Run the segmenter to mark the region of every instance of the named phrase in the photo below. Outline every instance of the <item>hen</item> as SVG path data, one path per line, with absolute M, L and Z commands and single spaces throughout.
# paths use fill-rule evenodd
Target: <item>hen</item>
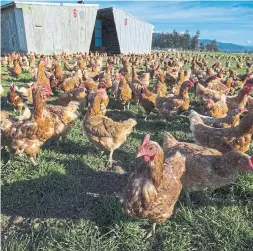
M 240 122 L 236 127 L 230 128 L 215 128 L 208 126 L 204 124 L 202 119 L 198 116 L 189 117 L 190 121 L 190 128 L 194 135 L 195 141 L 200 145 L 213 148 L 223 153 L 231 151 L 237 151 L 246 152 L 248 149 L 251 141 L 251 137 L 253 132 L 253 111 L 249 111 L 249 113 L 243 117 Z
M 113 79 L 112 84 L 111 93 L 114 98 L 118 97 L 117 96 L 119 86 L 120 80 L 120 75 L 121 75 L 120 73 L 116 73 Z
M 38 67 L 38 73 L 36 81 L 37 84 L 45 84 L 45 83 L 49 84 L 49 80 L 46 76 L 45 71 L 45 66 L 46 62 L 45 59 L 41 59 L 41 60 Z
M 71 64 L 67 61 L 69 60 L 64 60 L 64 69 L 68 70 L 66 71 L 71 71 L 76 70 L 77 66 L 77 62 L 73 63 L 75 64 Z
M 249 96 L 248 95 L 248 101 L 247 108 L 250 112 L 251 111 L 253 110 L 253 97 Z
M 54 134 L 54 125 L 50 114 L 45 108 L 45 100 L 49 97 L 51 93 L 51 89 L 47 89 L 46 86 L 40 85 L 33 88 L 34 112 L 33 119 L 21 121 L 16 122 L 9 118 L 2 118 L 1 128 L 2 142 L 2 146 L 8 147 L 12 154 L 19 155 L 26 154 L 30 159 L 33 165 L 36 165 L 35 156 L 39 152 L 40 148 L 47 139 L 51 138 Z
M 108 163 L 109 167 L 112 167 L 112 160 L 113 152 L 121 146 L 127 139 L 127 138 L 132 131 L 134 126 L 137 124 L 135 120 L 129 119 L 123 122 L 116 122 L 109 118 L 104 116 L 104 112 L 108 103 L 108 98 L 104 88 L 98 90 L 96 95 L 92 101 L 84 118 L 83 123 L 83 127 L 86 134 L 88 138 L 95 147 L 101 151 L 105 150 L 110 152 L 109 159 Z
M 234 127 L 238 125 L 240 120 L 240 115 L 248 110 L 244 108 L 236 108 L 238 109 L 231 110 L 225 117 L 219 118 L 210 117 L 199 114 L 196 112 L 192 110 L 189 116 L 189 118 L 196 116 L 199 116 L 202 120 L 204 124 L 212 127 L 219 128 L 227 128 Z
M 144 109 L 146 113 L 146 115 L 145 120 L 146 120 L 150 113 L 156 111 L 155 103 L 157 95 L 152 92 L 148 90 L 148 88 L 146 86 L 141 89 L 141 96 L 140 103 Z
M 162 97 L 166 95 L 167 91 L 167 87 L 165 83 L 165 79 L 164 75 L 162 71 L 160 71 L 156 73 L 157 78 L 157 82 L 153 88 L 152 92 L 156 94 L 158 94 Z
M 215 118 L 222 118 L 226 116 L 228 111 L 228 108 L 226 102 L 226 97 L 227 96 L 223 95 L 221 100 L 215 103 L 212 99 L 208 99 L 202 106 L 202 111 L 204 115 L 209 116 Z
M 155 106 L 159 113 L 166 118 L 169 119 L 173 117 L 177 114 L 178 111 L 185 111 L 189 109 L 190 100 L 188 92 L 188 89 L 193 87 L 193 82 L 189 81 L 185 81 L 182 85 L 180 89 L 179 95 L 175 96 L 171 96 L 161 97 L 158 94 L 155 102 Z
M 215 102 L 217 102 L 221 100 L 224 95 L 224 93 L 223 92 L 214 90 L 207 88 L 200 84 L 197 84 L 196 87 L 196 94 L 199 99 L 200 103 L 202 103 L 206 101 L 207 99 L 211 99 Z
M 248 100 L 248 96 L 252 90 L 253 89 L 253 85 L 250 84 L 246 84 L 239 92 L 237 95 L 233 96 L 227 96 L 226 99 L 226 103 L 228 107 L 229 111 L 230 110 L 238 108 L 244 108 L 246 105 Z
M 17 109 L 20 113 L 21 112 L 24 106 L 24 104 L 23 100 L 22 95 L 19 91 L 17 87 L 17 86 L 12 83 L 12 84 L 8 93 L 7 94 L 7 102 L 12 105 L 13 105 L 15 110 Z
M 33 102 L 32 93 L 32 87 L 35 83 L 33 82 L 29 82 L 31 83 L 26 83 L 25 85 L 20 88 L 19 87 L 19 91 L 24 99 L 26 99 L 26 102 L 30 104 L 34 103 Z
M 79 87 L 80 84 L 82 80 L 82 74 L 81 70 L 77 70 L 76 74 L 75 75 L 75 76 L 64 79 L 64 80 L 60 85 L 59 84 L 57 88 L 61 89 L 65 92 L 72 90 L 77 87 Z
M 129 110 L 130 102 L 130 101 L 132 97 L 132 91 L 129 85 L 128 85 L 125 77 L 121 75 L 120 78 L 121 79 L 119 84 L 117 98 L 123 106 L 125 111 L 125 106 L 126 104 Z
M 179 74 L 178 80 L 176 84 L 172 89 L 172 91 L 174 95 L 178 95 L 180 91 L 181 86 L 185 81 L 189 81 L 194 82 L 193 79 L 190 78 L 191 71 L 189 68 L 184 74 L 184 71 L 180 71 Z
M 137 75 L 136 68 L 134 67 L 132 67 L 132 80 L 130 84 L 130 88 L 131 88 L 133 94 L 133 98 L 136 104 L 139 104 L 141 96 L 141 92 L 142 84 L 140 80 L 139 80 Z
M 186 170 L 181 180 L 182 180 L 183 189 L 187 196 L 188 202 L 190 202 L 189 193 L 194 191 L 198 191 L 202 190 L 206 188 L 216 188 L 224 186 L 230 184 L 234 183 L 236 179 L 238 170 L 247 171 L 253 172 L 253 157 L 250 158 L 249 156 L 243 153 L 235 151 L 232 151 L 222 155 L 222 153 L 214 149 L 205 147 L 190 143 L 182 142 L 177 141 L 172 135 L 167 132 L 164 132 L 163 137 L 163 146 L 166 158 L 173 156 L 176 152 L 180 152 L 182 156 L 186 157 Z
M 22 69 L 20 65 L 18 60 L 15 59 L 14 62 L 14 67 L 12 68 L 8 68 L 9 74 L 11 76 L 16 78 L 22 73 Z
M 83 110 L 85 106 L 86 108 L 87 102 L 87 93 L 85 88 L 81 87 L 80 88 L 76 88 L 74 89 L 59 95 L 56 100 L 56 103 L 57 105 L 66 106 L 72 101 L 76 101 L 80 103 L 80 110 Z
M 61 85 L 65 79 L 66 77 L 63 70 L 62 69 L 61 64 L 57 61 L 56 60 L 53 64 L 52 69 L 54 69 L 54 75 L 57 83 L 56 86 Z
M 55 135 L 55 139 L 63 139 L 61 138 L 67 135 L 67 134 L 73 126 L 74 125 L 74 121 L 78 118 L 78 114 L 79 102 L 74 101 L 70 101 L 68 105 L 67 106 L 53 105 L 46 105 L 46 107 L 45 108 L 50 115 L 52 119 L 54 126 Z M 58 140 L 57 143 L 58 145 Z
M 131 175 L 124 192 L 123 201 L 124 209 L 127 214 L 141 218 L 146 218 L 153 223 L 151 230 L 146 237 L 150 237 L 151 232 L 154 236 L 156 223 L 160 223 L 171 217 L 173 213 L 175 205 L 182 189 L 181 177 L 185 171 L 185 158 L 180 153 L 176 153 L 168 158 L 164 159 L 164 152 L 158 143 L 150 140 L 150 136 L 146 134 L 137 154 L 137 157 L 142 157 L 142 163 Z

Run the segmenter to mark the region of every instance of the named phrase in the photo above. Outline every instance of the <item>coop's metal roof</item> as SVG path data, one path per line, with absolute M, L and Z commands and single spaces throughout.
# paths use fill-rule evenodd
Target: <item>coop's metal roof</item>
M 22 6 L 22 4 L 35 5 L 42 5 L 46 6 L 44 5 L 59 6 L 73 6 L 77 7 L 86 6 L 94 6 L 98 7 L 100 5 L 96 4 L 79 4 L 75 3 L 77 4 L 67 3 L 58 3 L 42 2 L 28 2 L 18 1 L 14 1 L 5 5 L 1 6 L 1 9 L 3 9 L 13 6 L 17 4 L 21 4 Z
M 113 12 L 114 10 L 117 11 L 121 12 L 132 18 L 133 18 L 142 22 L 153 26 L 154 27 L 153 25 L 139 18 L 125 12 L 120 9 L 113 7 L 109 7 L 111 8 L 106 8 L 100 9 L 99 8 L 98 13 L 101 12 L 101 13 L 105 12 L 109 12 L 109 11 Z

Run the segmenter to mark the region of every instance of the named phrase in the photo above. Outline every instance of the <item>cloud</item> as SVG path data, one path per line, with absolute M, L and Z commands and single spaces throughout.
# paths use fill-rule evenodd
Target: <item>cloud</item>
M 242 44 L 245 44 L 245 40 L 253 40 L 253 28 L 252 24 L 253 16 L 253 2 L 237 2 L 237 4 L 230 2 L 199 2 L 184 2 L 180 1 L 176 2 L 139 2 L 123 2 L 125 3 L 118 2 L 110 5 L 120 8 L 124 11 L 153 24 L 156 30 L 167 32 L 170 32 L 174 30 L 180 31 L 188 29 L 192 35 L 198 30 L 200 30 L 201 38 L 217 39 L 219 41 L 224 41 Z
M 252 40 L 246 40 L 247 45 L 248 44 L 252 44 Z

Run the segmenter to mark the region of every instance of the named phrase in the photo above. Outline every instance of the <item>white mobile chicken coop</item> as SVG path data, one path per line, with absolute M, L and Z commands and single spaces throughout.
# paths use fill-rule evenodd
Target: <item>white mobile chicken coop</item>
M 21 52 L 52 53 L 59 53 L 64 51 L 68 53 L 79 52 L 87 52 L 90 50 L 102 50 L 113 53 L 150 53 L 152 41 L 153 25 L 139 19 L 116 8 L 109 8 L 97 10 L 99 5 L 89 4 L 79 4 L 35 2 L 21 2 L 15 1 L 1 7 L 1 53 L 17 51 Z
M 74 4 L 28 2 L 19 2 L 15 1 L 1 7 L 1 52 L 10 52 L 14 51 L 25 52 L 48 53 L 71 52 L 89 52 L 91 41 L 95 23 L 98 7 L 100 5 L 88 4 Z
M 92 38 L 91 46 L 91 50 L 95 50 L 103 46 L 106 52 L 119 53 L 151 53 L 152 35 L 154 26 L 153 25 L 122 11 L 122 10 L 115 8 L 106 8 L 104 9 L 99 9 L 97 14 L 96 23 Z

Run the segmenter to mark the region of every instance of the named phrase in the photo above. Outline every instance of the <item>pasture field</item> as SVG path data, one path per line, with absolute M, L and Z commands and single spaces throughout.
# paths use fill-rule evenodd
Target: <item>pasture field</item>
M 66 138 L 57 146 L 49 141 L 42 148 L 37 157 L 38 166 L 33 169 L 27 157 L 16 157 L 9 165 L 2 167 L 1 186 L 1 198 L 2 250 L 7 251 L 110 251 L 210 251 L 216 250 L 229 251 L 253 251 L 253 173 L 240 174 L 235 184 L 215 190 L 210 189 L 192 194 L 193 207 L 188 207 L 182 194 L 176 205 L 174 216 L 165 223 L 158 226 L 155 238 L 147 241 L 142 240 L 149 225 L 148 220 L 141 220 L 126 216 L 123 211 L 120 201 L 120 194 L 127 181 L 127 175 L 119 171 L 123 169 L 129 174 L 141 162 L 135 158 L 137 150 L 145 134 L 150 133 L 152 139 L 161 143 L 163 130 L 169 131 L 180 141 L 194 142 L 189 127 L 187 113 L 180 114 L 174 121 L 168 122 L 154 114 L 145 122 L 143 108 L 132 104 L 129 111 L 122 111 L 115 101 L 111 100 L 106 116 L 118 121 L 133 118 L 137 120 L 137 126 L 128 139 L 114 154 L 114 170 L 106 169 L 107 153 L 101 155 L 96 151 L 83 133 L 82 128 L 83 112 Z M 13 78 L 6 75 L 6 67 L 2 67 L 2 84 L 5 89 L 5 96 Z M 31 81 L 29 74 L 22 74 L 15 82 L 18 86 Z M 7 104 L 5 98 L 1 98 L 2 109 L 12 111 L 11 107 Z M 196 103 L 195 94 L 191 93 L 192 104 L 190 109 L 194 109 Z M 2 149 L 2 165 L 6 162 L 8 154 Z M 247 154 L 253 155 L 253 142 Z M 247 68 L 242 68 L 239 73 L 245 73 Z M 211 65 L 215 59 L 207 58 Z

